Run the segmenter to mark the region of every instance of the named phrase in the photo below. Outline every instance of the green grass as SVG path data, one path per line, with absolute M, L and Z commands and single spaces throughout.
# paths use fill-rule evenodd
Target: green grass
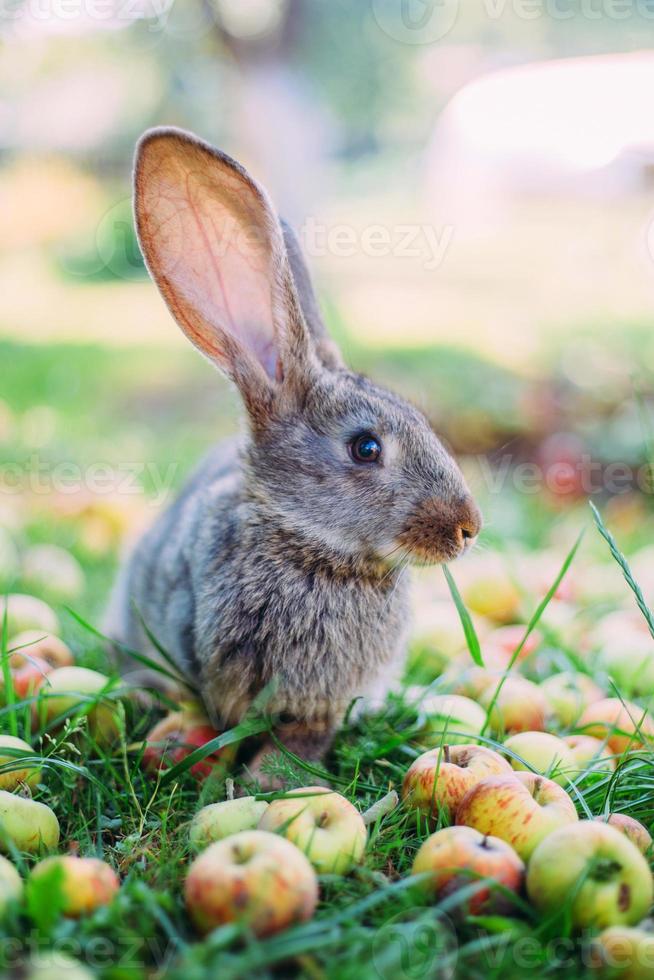
M 142 711 L 117 688 L 104 695 L 116 708 L 123 735 L 112 750 L 97 744 L 88 730 L 84 706 L 55 731 L 34 723 L 30 703 L 9 697 L 0 709 L 0 730 L 26 738 L 36 749 L 32 763 L 42 767 L 42 781 L 34 796 L 54 808 L 61 825 L 61 849 L 105 858 L 120 874 L 123 886 L 113 904 L 75 923 L 59 916 L 56 881 L 46 890 L 34 889 L 27 904 L 12 908 L 0 923 L 0 975 L 8 977 L 16 964 L 47 950 L 61 950 L 88 964 L 104 980 L 167 976 L 175 980 L 297 977 L 349 980 L 447 977 L 502 978 L 588 976 L 583 938 L 572 933 L 566 907 L 553 919 L 540 918 L 522 897 L 515 897 L 513 914 L 476 918 L 464 915 L 465 900 L 475 886 L 434 903 L 408 874 L 417 849 L 429 833 L 424 819 L 400 806 L 372 826 L 363 864 L 347 878 L 322 875 L 320 904 L 313 921 L 260 942 L 238 926 L 223 927 L 201 941 L 191 929 L 182 898 L 182 885 L 189 862 L 188 824 L 200 805 L 225 798 L 225 772 L 200 786 L 187 771 L 192 758 L 158 779 L 141 770 L 141 742 L 160 713 Z M 0 465 L 24 460 L 34 450 L 54 464 L 68 458 L 85 467 L 98 459 L 114 463 L 132 452 L 163 466 L 172 459 L 178 464 L 170 484 L 176 487 L 211 440 L 236 428 L 234 400 L 197 358 L 143 350 L 124 352 L 81 347 L 35 349 L 3 343 L 3 398 L 12 416 L 8 436 L 0 442 Z M 56 505 L 51 494 L 27 496 L 24 511 L 13 496 L 1 514 L 21 513 L 10 532 L 22 553 L 33 543 L 52 542 L 71 550 L 85 569 L 86 589 L 69 611 L 58 601 L 64 637 L 81 663 L 114 674 L 97 628 L 117 562 L 122 527 L 97 541 L 97 515 Z M 325 762 L 332 784 L 363 811 L 401 783 L 408 766 L 428 745 L 419 714 L 398 695 L 378 715 L 346 725 Z M 560 668 L 590 669 L 572 639 L 542 618 L 558 582 L 578 560 L 576 537 L 589 520 L 583 512 L 558 515 L 537 501 L 512 496 L 495 502 L 483 547 L 510 550 L 516 544 L 540 548 L 558 525 L 571 530 L 560 569 L 544 599 L 525 594 L 524 635 L 537 626 L 545 636 L 542 650 L 522 668 L 535 681 Z M 654 814 L 654 755 L 639 751 L 610 774 L 590 770 L 579 774 L 570 790 L 581 817 L 623 810 L 651 827 Z M 292 788 L 313 783 L 316 771 L 282 752 L 272 764 Z M 463 620 L 472 660 L 485 655 L 457 588 L 458 568 L 449 584 Z M 243 756 L 250 750 L 261 722 L 255 719 L 205 751 L 234 740 Z M 129 501 L 123 517 L 126 526 L 149 518 L 147 480 L 144 495 Z M 35 405 L 48 405 L 47 438 L 30 448 L 26 432 L 38 443 L 43 431 L 29 419 Z M 599 534 L 586 534 L 584 552 L 609 563 L 608 549 Z M 400 387 L 416 366 L 408 357 L 398 361 Z M 21 871 L 27 875 L 35 858 L 13 854 Z M 1 583 L 4 589 L 28 589 L 19 575 Z M 519 557 L 510 559 L 517 581 L 521 576 Z M 231 773 L 238 787 L 242 771 L 237 765 Z M 601 611 L 585 610 L 589 625 Z

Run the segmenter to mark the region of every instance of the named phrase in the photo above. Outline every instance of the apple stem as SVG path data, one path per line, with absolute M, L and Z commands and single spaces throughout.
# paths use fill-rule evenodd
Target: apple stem
M 443 755 L 445 763 L 448 764 L 450 763 L 450 747 L 447 743 L 443 747 Z
M 228 801 L 232 801 L 234 798 L 234 780 L 228 777 L 225 782 L 226 798 Z
M 391 791 L 375 803 L 361 815 L 365 825 L 367 826 L 374 823 L 381 818 L 393 811 L 397 806 L 399 802 L 399 797 L 397 791 Z

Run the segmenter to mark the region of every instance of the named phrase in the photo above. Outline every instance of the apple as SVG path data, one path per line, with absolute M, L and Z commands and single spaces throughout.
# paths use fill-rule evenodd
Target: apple
M 463 586 L 462 593 L 467 607 L 473 612 L 486 617 L 496 623 L 509 623 L 518 618 L 521 602 L 521 595 L 515 583 L 508 573 L 505 562 L 494 555 L 478 556 L 473 566 L 471 562 L 466 572 L 466 581 Z
M 446 740 L 450 743 L 476 743 L 486 721 L 486 715 L 483 709 L 471 699 L 463 696 L 450 694 L 432 694 L 422 691 L 418 700 L 414 702 L 416 708 L 425 719 L 425 731 L 430 741 L 440 743 Z M 414 700 L 414 692 L 407 692 L 407 699 Z
M 635 925 L 646 915 L 654 898 L 652 876 L 647 862 L 636 846 L 623 834 L 610 825 L 592 820 L 584 820 L 572 825 L 559 827 L 541 841 L 531 855 L 526 880 L 528 897 L 537 909 L 548 916 L 569 907 L 573 925 L 577 928 L 605 928 L 612 925 Z
M 7 619 L 7 632 L 9 637 L 29 630 L 37 630 L 44 634 L 59 634 L 59 624 L 56 614 L 45 602 L 30 595 L 19 593 L 13 593 L 5 597 L 0 597 L 0 634 L 1 636 L 6 613 Z
M 610 975 L 625 980 L 650 980 L 654 975 L 654 934 L 651 930 L 651 922 L 635 927 L 623 926 L 610 926 L 593 939 L 590 948 L 592 967 L 603 969 Z
M 614 642 L 600 652 L 599 659 L 601 665 L 613 680 L 622 694 L 628 697 L 650 695 L 654 687 L 654 642 L 650 634 L 632 628 L 624 631 L 619 642 Z
M 515 771 L 533 771 L 547 776 L 563 786 L 567 786 L 575 773 L 575 760 L 570 749 L 563 740 L 554 735 L 536 730 L 535 732 L 521 732 L 513 735 L 504 742 L 504 748 L 510 750 L 509 763 Z
M 85 585 L 85 579 L 83 571 L 77 559 L 69 552 L 55 545 L 43 544 L 29 548 L 23 558 L 22 578 L 31 590 L 39 594 L 44 593 L 49 597 L 61 602 L 70 602 L 80 597 Z
M 45 950 L 38 953 L 37 957 L 31 959 L 27 965 L 27 970 L 24 974 L 24 980 L 94 980 L 96 974 L 92 973 L 87 967 L 58 950 Z
M 38 703 L 38 709 L 44 711 L 46 721 L 51 724 L 56 722 L 65 712 L 86 714 L 89 730 L 94 739 L 101 745 L 107 745 L 116 740 L 120 731 L 117 715 L 117 704 L 104 696 L 115 684 L 105 674 L 84 667 L 70 666 L 55 669 L 47 675 L 39 688 L 39 692 L 43 694 Z
M 416 875 L 429 872 L 431 876 L 426 887 L 438 899 L 446 898 L 456 891 L 471 884 L 476 877 L 493 879 L 504 888 L 516 893 L 520 890 L 524 878 L 525 864 L 509 844 L 498 838 L 482 834 L 472 828 L 461 826 L 452 826 L 440 830 L 429 837 L 419 849 L 413 863 L 411 874 Z M 465 913 L 471 915 L 509 913 L 513 904 L 507 896 L 489 884 L 483 884 L 466 903 Z
M 508 676 L 495 698 L 498 685 L 491 685 L 484 690 L 480 697 L 480 705 L 490 712 L 489 719 L 490 730 L 496 735 L 515 732 L 530 731 L 543 731 L 549 706 L 539 686 L 524 678 L 515 676 Z
M 605 815 L 595 817 L 596 820 L 606 823 L 623 833 L 644 855 L 649 853 L 652 843 L 652 838 L 649 832 L 644 825 L 634 818 L 622 813 L 612 813 L 607 816 Z
M 511 658 L 522 641 L 527 628 L 521 624 L 512 624 L 497 628 L 488 635 L 484 648 L 484 660 L 486 664 L 488 651 L 495 650 L 506 655 L 507 659 Z M 537 630 L 533 630 L 528 636 L 519 654 L 518 660 L 524 660 L 533 654 L 542 643 L 542 636 Z
M 269 805 L 267 801 L 256 800 L 252 795 L 203 806 L 194 816 L 190 826 L 189 837 L 192 846 L 198 850 L 207 846 L 211 843 L 245 830 L 256 829 L 262 817 Z
M 617 755 L 632 749 L 644 748 L 644 740 L 654 739 L 654 720 L 646 710 L 633 703 L 615 698 L 606 698 L 588 706 L 578 721 L 577 727 L 588 735 L 607 740 L 608 747 Z
M 465 696 L 477 701 L 485 689 L 492 685 L 497 686 L 509 665 L 509 658 L 504 652 L 494 649 L 484 651 L 484 668 L 471 663 L 469 655 L 456 659 L 440 677 L 438 683 L 439 688 L 449 693 Z
M 10 902 L 15 901 L 21 898 L 23 891 L 23 882 L 21 877 L 14 865 L 6 858 L 0 856 L 0 916 L 3 915 Z
M 0 735 L 0 768 L 10 764 L 13 768 L 0 771 L 0 790 L 13 791 L 22 784 L 27 784 L 31 789 L 38 785 L 41 774 L 40 769 L 30 765 L 20 765 L 20 755 L 34 756 L 34 751 L 30 745 L 22 739 L 9 735 Z M 3 752 L 6 748 L 10 752 Z
M 313 786 L 292 790 L 289 794 L 270 803 L 259 823 L 259 829 L 281 834 L 302 850 L 319 873 L 345 874 L 362 859 L 367 841 L 367 830 L 361 814 L 345 797 L 326 788 Z
M 11 653 L 10 660 L 12 670 L 18 669 L 33 659 L 38 658 L 47 662 L 52 668 L 72 666 L 74 662 L 73 654 L 68 646 L 58 637 L 52 634 L 46 634 L 38 630 L 28 630 L 12 637 L 8 644 L 8 649 Z
M 54 855 L 39 862 L 32 870 L 27 887 L 29 891 L 32 882 L 38 882 L 43 879 L 49 882 L 60 892 L 62 901 L 61 913 L 68 918 L 78 918 L 110 903 L 121 885 L 115 871 L 105 862 L 95 857 L 81 857 L 73 855 Z
M 183 760 L 194 751 L 222 734 L 212 727 L 204 711 L 199 704 L 189 702 L 183 705 L 179 711 L 171 713 L 156 724 L 147 736 L 142 765 L 146 771 L 156 772 L 174 765 Z M 189 771 L 198 781 L 202 781 L 215 772 L 215 767 L 219 765 L 227 766 L 234 760 L 236 750 L 233 744 L 218 750 L 192 766 Z
M 38 657 L 30 657 L 29 661 L 25 657 L 22 666 L 11 669 L 11 677 L 14 694 L 17 699 L 22 700 L 32 697 L 41 685 L 44 679 L 53 669 L 48 662 Z M 6 700 L 6 694 L 4 690 L 4 675 L 0 675 L 0 690 Z
M 284 837 L 261 830 L 253 830 L 239 833 L 209 845 L 191 864 L 185 883 L 185 903 L 191 919 L 200 933 L 205 934 L 217 927 L 229 923 L 243 923 L 258 937 L 272 935 L 292 925 L 306 921 L 312 917 L 318 900 L 318 884 L 316 874 L 309 860 L 297 847 Z
M 575 724 L 586 707 L 590 704 L 600 700 L 604 697 L 603 691 L 588 675 L 572 671 L 563 671 L 548 678 L 541 683 L 540 687 L 546 698 L 552 713 L 556 719 L 563 727 L 568 728 Z
M 13 848 L 30 853 L 38 853 L 43 849 L 55 848 L 59 840 L 59 823 L 53 811 L 45 804 L 4 791 L 0 789 L 0 851 L 9 852 Z
M 577 773 L 579 774 L 587 770 L 594 772 L 613 771 L 616 766 L 615 760 L 603 741 L 588 735 L 569 735 L 562 738 L 571 750 L 575 763 Z
M 464 797 L 456 813 L 456 824 L 473 827 L 482 833 L 496 836 L 510 844 L 524 860 L 528 859 L 535 848 L 547 835 L 562 825 L 576 822 L 578 818 L 573 802 L 564 790 L 556 783 L 542 776 L 526 772 L 515 772 L 511 775 L 488 777 L 475 785 Z
M 449 819 L 453 817 L 462 799 L 471 787 L 488 776 L 507 774 L 511 772 L 510 766 L 499 754 L 485 747 L 470 745 L 446 745 L 423 753 L 413 762 L 405 776 L 402 788 L 402 798 L 409 808 L 418 809 L 429 817 L 438 817 L 440 811 L 445 812 Z

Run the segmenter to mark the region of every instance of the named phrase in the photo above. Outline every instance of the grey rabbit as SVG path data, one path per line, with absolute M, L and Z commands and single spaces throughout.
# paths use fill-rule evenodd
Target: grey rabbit
M 148 268 L 181 331 L 236 385 L 246 409 L 247 433 L 239 440 L 215 447 L 173 505 L 141 539 L 117 580 L 108 626 L 114 638 L 153 655 L 140 618 L 198 688 L 212 722 L 221 729 L 237 723 L 260 692 L 269 691 L 269 707 L 281 741 L 303 759 L 321 761 L 353 700 L 379 705 L 402 674 L 409 625 L 407 564 L 447 562 L 462 553 L 478 534 L 482 520 L 459 469 L 418 409 L 346 367 L 321 318 L 305 263 L 293 232 L 278 219 L 265 191 L 231 158 L 185 131 L 165 127 L 146 132 L 138 146 L 135 159 L 134 202 L 137 233 Z M 261 780 L 261 761 L 274 745 L 271 741 L 260 750 L 250 769 Z

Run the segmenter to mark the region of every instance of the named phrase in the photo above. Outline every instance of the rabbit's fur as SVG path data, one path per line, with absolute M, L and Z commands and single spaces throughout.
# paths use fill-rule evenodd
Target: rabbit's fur
M 141 246 L 152 275 L 182 329 L 197 347 L 232 378 L 242 395 L 249 425 L 244 439 L 215 448 L 177 500 L 138 544 L 117 585 L 110 625 L 113 635 L 133 648 L 151 650 L 134 608 L 200 691 L 210 717 L 219 727 L 235 724 L 264 688 L 286 744 L 305 758 L 321 758 L 351 701 L 363 695 L 378 704 L 402 672 L 408 627 L 407 562 L 441 562 L 456 557 L 479 531 L 480 517 L 459 470 L 419 412 L 402 399 L 346 368 L 325 329 L 298 244 L 289 229 L 281 226 L 265 194 L 237 163 L 190 135 L 176 130 L 153 130 L 138 146 L 135 173 L 135 214 Z M 358 434 L 371 432 L 382 442 L 379 462 L 355 462 L 348 445 Z

